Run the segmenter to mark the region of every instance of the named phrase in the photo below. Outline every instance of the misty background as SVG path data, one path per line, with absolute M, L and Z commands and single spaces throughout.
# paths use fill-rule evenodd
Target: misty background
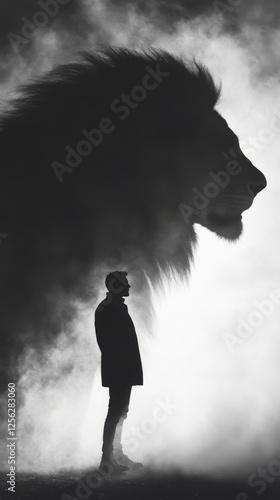
M 175 466 L 186 472 L 203 472 L 213 474 L 250 473 L 258 463 L 272 460 L 279 455 L 280 433 L 280 345 L 279 332 L 280 306 L 271 299 L 279 289 L 280 148 L 279 47 L 279 4 L 273 1 L 226 0 L 222 2 L 188 1 L 143 2 L 72 0 L 59 7 L 59 12 L 32 38 L 12 47 L 10 33 L 22 36 L 23 17 L 32 21 L 33 15 L 42 10 L 37 1 L 2 0 L 0 7 L 0 107 L 4 110 L 18 85 L 62 62 L 69 61 L 77 50 L 94 50 L 104 43 L 133 48 L 153 45 L 189 59 L 193 57 L 206 64 L 215 78 L 222 80 L 223 92 L 219 110 L 239 138 L 244 152 L 267 179 L 268 186 L 256 199 L 251 209 L 243 215 L 244 233 L 237 243 L 228 243 L 200 226 L 196 227 L 199 241 L 189 280 L 174 276 L 158 284 L 151 284 L 155 318 L 152 326 L 144 324 L 140 297 L 132 284 L 130 296 L 126 301 L 137 331 L 144 367 L 144 386 L 133 388 L 129 417 L 125 427 L 126 450 L 131 457 L 159 468 Z M 102 432 L 108 397 L 107 389 L 100 387 L 100 356 L 94 332 L 94 309 L 106 293 L 102 279 L 111 269 L 103 268 L 92 279 L 99 296 L 97 301 L 76 303 L 77 317 L 53 342 L 52 347 L 39 352 L 28 344 L 20 357 L 17 391 L 21 398 L 21 406 L 17 408 L 19 466 L 32 471 L 46 471 L 90 465 L 100 460 Z M 262 301 L 270 301 L 264 312 L 254 315 Z M 6 450 L 2 447 L 3 468 L 6 464 Z

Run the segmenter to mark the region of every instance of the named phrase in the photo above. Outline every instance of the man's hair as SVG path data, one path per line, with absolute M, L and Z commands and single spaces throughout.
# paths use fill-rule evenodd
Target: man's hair
M 105 280 L 105 284 L 108 290 L 113 293 L 118 293 L 126 284 L 127 278 L 127 274 L 129 274 L 125 271 L 112 271 L 106 276 Z

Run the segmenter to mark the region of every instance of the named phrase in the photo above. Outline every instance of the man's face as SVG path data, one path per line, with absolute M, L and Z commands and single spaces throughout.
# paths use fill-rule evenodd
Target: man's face
M 124 297 L 125 296 L 129 296 L 129 292 L 130 286 L 128 282 L 128 280 L 125 280 L 123 288 L 121 295 Z

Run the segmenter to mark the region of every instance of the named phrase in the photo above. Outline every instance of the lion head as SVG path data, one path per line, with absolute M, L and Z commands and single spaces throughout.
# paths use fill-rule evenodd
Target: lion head
M 229 127 L 227 123 L 215 109 L 205 116 L 200 125 L 200 139 L 198 147 L 194 146 L 194 155 L 193 166 L 196 173 L 186 195 L 187 203 L 179 205 L 186 223 L 199 223 L 220 236 L 230 240 L 236 240 L 242 233 L 242 213 L 250 208 L 256 195 L 266 186 L 266 180 L 264 176 L 246 157 L 240 149 L 238 137 Z M 199 165 L 205 167 L 199 169 Z

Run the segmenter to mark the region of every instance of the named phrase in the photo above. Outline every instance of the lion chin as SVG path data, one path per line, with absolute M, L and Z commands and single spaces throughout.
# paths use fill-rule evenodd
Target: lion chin
M 238 239 L 242 235 L 243 229 L 242 216 L 238 217 L 234 219 L 227 218 L 221 219 L 223 218 L 216 218 L 214 214 L 212 218 L 209 214 L 208 220 L 209 220 L 208 224 L 208 228 L 217 235 L 222 238 L 233 241 Z
M 242 214 L 233 216 L 229 215 L 223 215 L 213 212 L 212 212 L 202 214 L 198 220 L 196 220 L 197 223 L 205 227 L 212 232 L 213 232 L 218 236 L 224 239 L 232 241 L 238 240 L 241 235 L 242 235 L 243 231 Z

